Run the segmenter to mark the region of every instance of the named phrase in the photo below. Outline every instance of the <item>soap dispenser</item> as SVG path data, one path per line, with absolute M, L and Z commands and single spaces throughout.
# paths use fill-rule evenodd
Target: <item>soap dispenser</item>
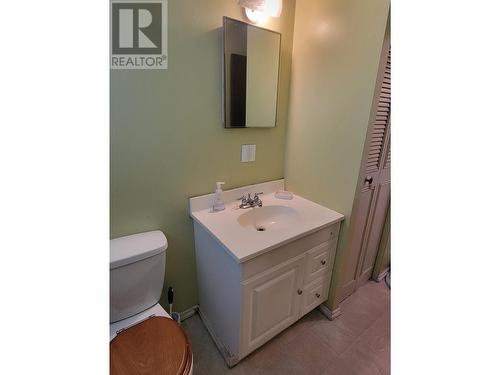
M 214 212 L 221 211 L 225 209 L 225 205 L 222 199 L 222 188 L 221 186 L 226 183 L 224 182 L 216 182 L 216 187 L 214 200 L 213 209 Z

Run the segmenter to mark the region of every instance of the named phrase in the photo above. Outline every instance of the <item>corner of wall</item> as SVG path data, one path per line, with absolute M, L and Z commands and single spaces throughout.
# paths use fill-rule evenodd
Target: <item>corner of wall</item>
M 336 259 L 327 306 L 333 309 L 339 305 L 338 289 L 342 279 L 342 269 L 349 236 L 351 213 L 353 208 L 377 75 L 378 67 L 390 5 L 390 0 L 367 1 L 363 0 L 316 0 L 313 5 L 306 2 L 297 2 L 295 12 L 292 71 L 290 81 L 289 117 L 286 135 L 284 174 L 287 188 L 330 208 L 342 212 L 346 217 L 339 236 Z

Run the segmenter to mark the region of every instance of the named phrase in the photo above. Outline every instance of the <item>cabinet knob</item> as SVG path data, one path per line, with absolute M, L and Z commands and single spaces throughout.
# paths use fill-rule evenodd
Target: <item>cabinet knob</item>
M 303 291 L 300 289 L 298 289 L 297 292 L 299 295 L 302 295 Z
M 320 298 L 321 295 L 318 293 L 315 294 L 317 298 Z
M 326 260 L 322 260 L 321 263 L 321 265 L 325 265 L 326 264 Z

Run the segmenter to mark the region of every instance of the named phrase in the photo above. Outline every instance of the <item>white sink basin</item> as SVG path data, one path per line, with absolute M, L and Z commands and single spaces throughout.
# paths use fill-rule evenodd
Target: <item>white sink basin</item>
M 214 212 L 212 208 L 214 198 L 212 194 L 189 198 L 190 215 L 196 222 L 206 229 L 209 234 L 220 243 L 225 250 L 240 263 L 246 261 L 295 239 L 343 220 L 344 216 L 339 213 L 308 200 L 295 194 L 293 200 L 285 200 L 277 199 L 274 195 L 275 191 L 284 189 L 283 179 L 225 191 L 222 196 L 226 206 L 224 211 Z M 240 202 L 237 198 L 253 192 L 264 192 L 261 198 L 264 206 L 255 208 L 243 209 L 238 208 Z
M 294 208 L 280 205 L 271 205 L 269 206 L 257 207 L 248 209 L 248 211 L 239 216 L 237 220 L 240 226 L 246 228 L 250 227 L 258 231 L 275 230 L 285 229 L 298 223 L 300 218 L 298 212 Z

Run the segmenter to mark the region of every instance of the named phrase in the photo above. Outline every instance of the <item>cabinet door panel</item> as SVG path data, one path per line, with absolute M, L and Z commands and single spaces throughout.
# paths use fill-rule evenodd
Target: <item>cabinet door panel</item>
M 245 355 L 263 344 L 278 333 L 298 320 L 300 307 L 298 290 L 302 284 L 303 262 L 303 256 L 278 266 L 255 277 L 242 284 L 243 293 L 242 324 L 242 354 Z

